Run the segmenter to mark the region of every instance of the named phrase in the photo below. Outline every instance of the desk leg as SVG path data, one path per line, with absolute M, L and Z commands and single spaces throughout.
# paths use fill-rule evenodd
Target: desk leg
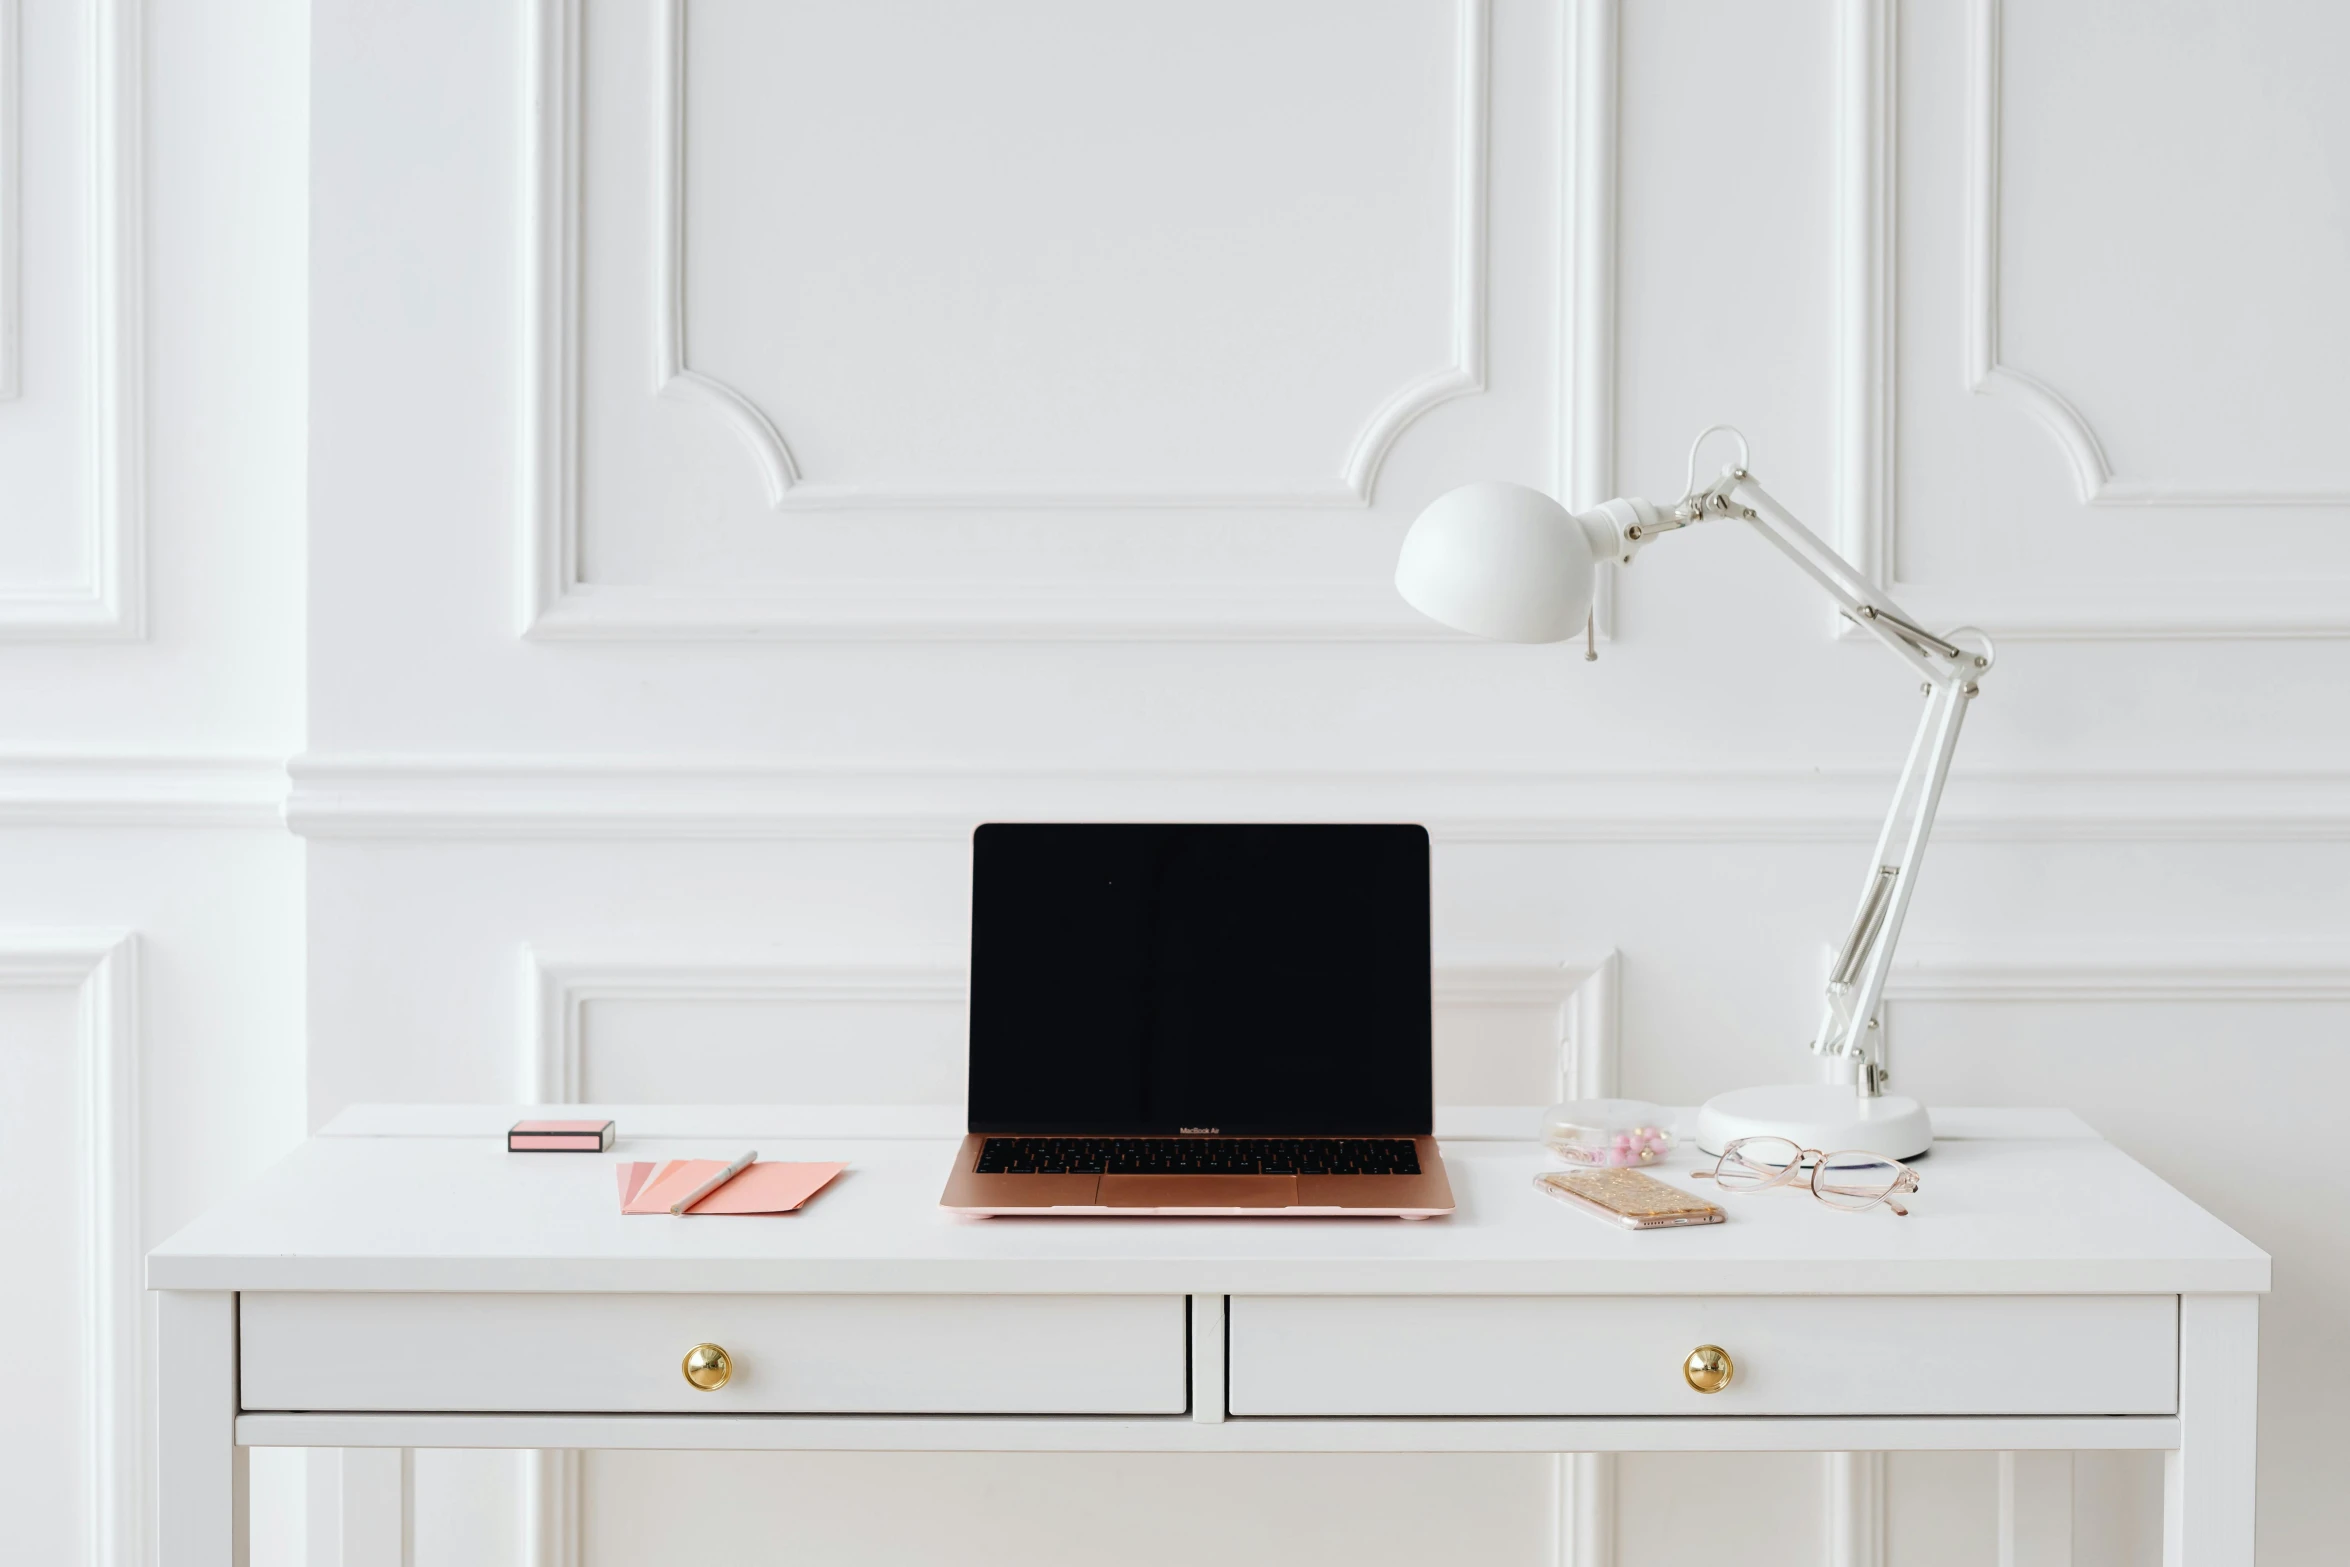
M 2166 1455 L 2164 1494 L 2164 1567 L 2254 1567 L 2258 1297 L 2250 1295 L 2186 1295 L 2180 1302 L 2179 1389 L 2180 1447 Z
M 236 1296 L 227 1292 L 161 1291 L 159 1295 L 157 1354 L 157 1538 L 159 1567 L 248 1567 L 247 1452 L 234 1442 L 238 1397 L 236 1365 Z

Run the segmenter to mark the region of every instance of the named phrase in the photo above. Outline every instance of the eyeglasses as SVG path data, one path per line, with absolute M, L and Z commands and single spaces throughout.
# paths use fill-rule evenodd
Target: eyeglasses
M 1790 1185 L 1807 1175 L 1811 1195 L 1843 1211 L 1865 1211 L 1882 1203 L 1901 1217 L 1909 1213 L 1896 1197 L 1919 1190 L 1917 1175 L 1900 1162 L 1875 1153 L 1853 1150 L 1831 1153 L 1801 1148 L 1793 1141 L 1775 1137 L 1747 1137 L 1729 1142 L 1712 1172 L 1695 1172 L 1697 1178 L 1711 1178 L 1722 1190 L 1755 1191 Z

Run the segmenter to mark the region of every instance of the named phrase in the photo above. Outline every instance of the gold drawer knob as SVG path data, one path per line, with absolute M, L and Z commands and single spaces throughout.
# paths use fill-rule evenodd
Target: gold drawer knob
M 1717 1345 L 1703 1345 L 1692 1351 L 1683 1363 L 1683 1375 L 1689 1386 L 1701 1394 L 1716 1394 L 1731 1384 L 1735 1371 L 1731 1357 Z
M 731 1375 L 731 1359 L 723 1347 L 713 1343 L 702 1343 L 693 1347 L 684 1358 L 681 1368 L 686 1381 L 699 1391 L 717 1391 L 727 1384 Z

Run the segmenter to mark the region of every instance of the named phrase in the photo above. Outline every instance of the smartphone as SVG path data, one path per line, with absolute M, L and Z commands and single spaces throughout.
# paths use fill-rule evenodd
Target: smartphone
M 1710 1201 L 1630 1168 L 1602 1169 L 1538 1173 L 1533 1183 L 1539 1191 L 1623 1227 L 1636 1230 L 1720 1223 L 1727 1219 L 1724 1210 Z

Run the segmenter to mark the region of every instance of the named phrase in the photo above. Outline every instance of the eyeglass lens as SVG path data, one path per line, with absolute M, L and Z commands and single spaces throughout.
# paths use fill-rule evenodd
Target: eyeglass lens
M 1802 1161 L 1803 1151 L 1795 1142 L 1773 1137 L 1750 1137 L 1736 1141 L 1726 1150 L 1716 1175 L 1717 1185 L 1730 1188 L 1754 1188 L 1784 1180 Z
M 1835 1206 L 1854 1209 L 1868 1208 L 1893 1194 L 1902 1176 L 1902 1166 L 1865 1151 L 1845 1151 L 1827 1155 L 1812 1175 L 1812 1189 L 1819 1198 Z

